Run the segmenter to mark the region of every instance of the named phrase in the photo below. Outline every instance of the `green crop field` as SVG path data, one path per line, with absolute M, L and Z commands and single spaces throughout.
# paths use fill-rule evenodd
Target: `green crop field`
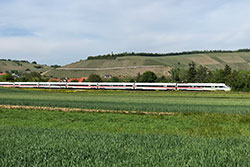
M 148 112 L 171 112 L 171 115 L 153 115 L 131 114 L 73 112 L 53 111 L 26 109 L 8 109 L 0 108 L 0 166 L 250 166 L 250 94 L 246 93 L 216 92 L 168 92 L 152 91 L 148 92 L 130 91 L 97 91 L 91 90 L 78 92 L 65 90 L 32 90 L 0 88 L 0 105 L 14 105 L 60 107 L 90 109 L 104 109 L 108 110 Z
M 129 111 L 137 111 L 160 112 L 199 112 L 232 113 L 234 114 L 239 113 L 243 114 L 246 113 L 250 114 L 250 96 L 246 93 L 236 93 L 214 92 L 148 92 L 126 91 L 97 91 L 93 90 L 78 92 L 71 91 L 67 92 L 54 90 L 50 91 L 38 91 L 14 89 L 0 89 L 0 104 L 23 105 L 57 107 L 79 108 L 90 109 L 124 110 Z

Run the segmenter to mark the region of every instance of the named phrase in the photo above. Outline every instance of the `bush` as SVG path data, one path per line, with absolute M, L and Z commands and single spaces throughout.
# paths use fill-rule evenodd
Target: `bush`
M 151 71 L 146 71 L 146 73 L 145 71 L 141 77 L 141 82 L 155 82 L 157 78 L 157 76 L 155 75 L 156 74 Z
M 88 80 L 86 81 L 91 82 L 101 82 L 102 80 L 100 76 L 96 74 L 91 74 L 88 78 Z

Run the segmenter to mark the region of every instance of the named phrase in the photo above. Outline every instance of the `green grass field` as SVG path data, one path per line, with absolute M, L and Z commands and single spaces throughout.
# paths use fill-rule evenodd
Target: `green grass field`
M 0 166 L 250 166 L 250 108 L 250 94 L 245 93 L 215 92 L 159 92 L 155 91 L 149 92 L 127 91 L 86 91 L 80 92 L 61 90 L 38 90 L 8 89 L 0 88 L 0 104 L 36 106 L 63 107 L 93 109 L 125 110 L 127 111 L 172 112 L 172 115 L 150 115 L 106 113 L 92 113 L 14 109 L 0 109 Z

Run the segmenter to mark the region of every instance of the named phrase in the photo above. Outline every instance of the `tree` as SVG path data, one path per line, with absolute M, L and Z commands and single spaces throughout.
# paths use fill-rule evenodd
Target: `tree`
M 226 64 L 224 68 L 224 77 L 223 75 L 224 78 L 224 82 L 227 83 L 229 79 L 230 73 L 231 75 L 231 70 L 232 70 L 230 66 Z
M 196 82 L 205 83 L 210 82 L 211 78 L 211 74 L 212 74 L 207 67 L 200 65 L 197 70 L 196 77 Z
M 187 81 L 190 82 L 195 82 L 197 72 L 195 63 L 192 61 L 193 62 L 189 63 L 189 68 L 187 72 Z
M 224 68 L 224 76 L 226 77 L 231 74 L 231 70 L 232 70 L 230 66 L 226 64 Z
M 41 74 L 37 72 L 32 72 L 28 73 L 22 74 L 24 75 L 20 78 L 18 80 L 22 82 L 36 82 L 47 81 L 48 79 L 41 76 Z
M 100 76 L 96 74 L 92 74 L 88 77 L 87 81 L 92 82 L 101 82 L 102 80 Z
M 7 73 L 5 77 L 5 80 L 8 81 L 14 81 L 14 78 L 12 74 L 11 73 Z
M 142 80 L 142 75 L 139 73 L 137 73 L 136 81 L 139 82 Z
M 61 67 L 60 65 L 51 65 L 51 67 L 53 67 L 55 69 Z
M 226 64 L 224 68 L 225 69 L 218 69 L 220 70 L 216 69 L 214 72 L 214 75 L 213 82 L 222 83 L 227 83 L 229 81 L 232 71 L 231 73 L 231 68 L 230 66 Z
M 244 78 L 244 76 L 239 72 L 235 70 L 231 73 L 231 75 L 230 76 L 227 84 L 233 89 L 231 90 L 237 91 L 242 90 L 245 86 L 244 81 L 245 83 Z
M 178 68 L 173 68 L 168 72 L 171 74 L 171 78 L 172 82 L 180 82 L 180 69 Z
M 109 80 L 112 82 L 119 82 L 120 80 L 118 77 L 114 76 Z
M 161 77 L 157 78 L 155 82 L 165 83 L 169 81 L 169 79 L 168 79 L 164 76 L 162 75 Z
M 147 71 L 145 72 L 144 72 L 141 78 L 141 81 L 144 82 L 155 82 L 157 78 L 157 76 L 155 75 L 156 74 L 151 71 Z

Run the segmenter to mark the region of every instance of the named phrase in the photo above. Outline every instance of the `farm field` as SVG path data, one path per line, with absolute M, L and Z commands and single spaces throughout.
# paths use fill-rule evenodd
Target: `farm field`
M 215 113 L 250 114 L 250 95 L 246 93 L 206 92 L 163 92 L 157 91 L 153 92 L 147 91 L 122 91 L 94 90 L 78 91 L 78 92 L 70 90 L 38 90 L 8 89 L 0 88 L 0 104 L 2 104 L 32 106 L 64 107 L 71 108 L 97 109 L 112 110 L 138 111 L 159 112 L 207 112 L 205 113 L 211 112 Z
M 124 91 L 85 91 L 79 92 L 64 90 L 37 90 L 11 89 L 0 88 L 0 105 L 42 106 L 90 109 L 97 109 L 117 111 L 137 111 L 137 114 L 99 113 L 71 112 L 25 109 L 8 109 L 0 108 L 0 166 L 106 166 L 250 166 L 250 149 L 250 95 L 246 93 L 218 92 L 160 92 L 156 91 L 148 92 Z M 169 115 L 150 115 L 138 114 L 145 111 L 153 113 L 162 112 L 171 112 Z

